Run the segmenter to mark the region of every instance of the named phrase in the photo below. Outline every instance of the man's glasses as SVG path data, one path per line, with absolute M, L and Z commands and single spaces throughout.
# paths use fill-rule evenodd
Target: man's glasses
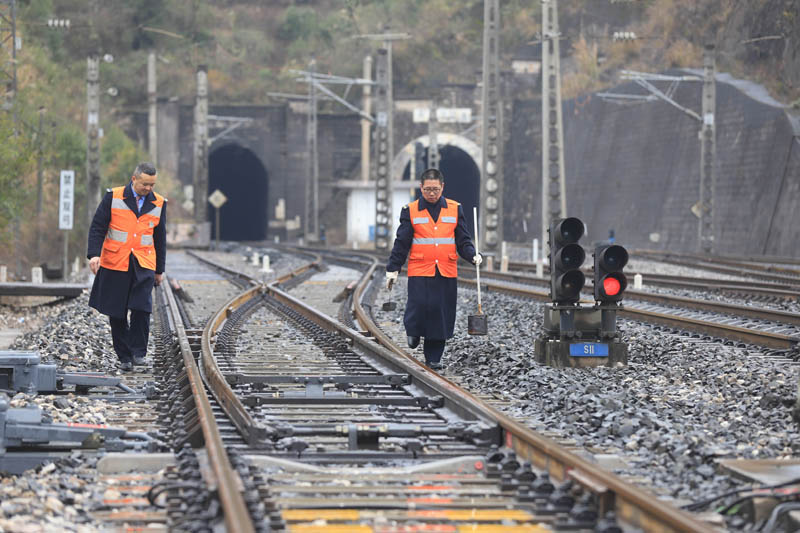
M 434 194 L 439 192 L 443 189 L 439 188 L 435 188 L 427 187 L 426 188 L 422 188 L 422 191 L 425 193 Z

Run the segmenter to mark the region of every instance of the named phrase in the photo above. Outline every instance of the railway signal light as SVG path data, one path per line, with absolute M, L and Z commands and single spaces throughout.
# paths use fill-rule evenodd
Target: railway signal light
M 578 242 L 584 233 L 584 224 L 580 219 L 573 217 L 562 219 L 557 219 L 551 222 L 549 230 L 550 261 L 551 273 L 551 299 L 558 304 L 574 304 L 580 300 L 580 292 L 585 282 L 585 277 L 580 268 L 585 258 L 585 253 L 582 247 Z
M 623 272 L 624 267 L 628 261 L 628 252 L 623 246 L 612 244 L 602 244 L 596 246 L 594 253 L 594 300 L 601 303 L 614 303 L 622 300 L 624 291 L 627 287 L 627 279 Z

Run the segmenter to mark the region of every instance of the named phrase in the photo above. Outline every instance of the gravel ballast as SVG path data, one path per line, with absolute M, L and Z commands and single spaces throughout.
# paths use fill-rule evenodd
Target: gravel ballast
M 504 399 L 497 407 L 535 429 L 570 439 L 579 447 L 601 454 L 617 454 L 624 460 L 614 472 L 644 485 L 660 495 L 686 502 L 700 500 L 743 485 L 718 468 L 719 459 L 784 459 L 800 452 L 800 439 L 790 413 L 797 387 L 797 370 L 785 360 L 767 356 L 769 350 L 739 347 L 660 330 L 653 326 L 629 321 L 618 321 L 623 339 L 629 346 L 629 365 L 616 368 L 558 369 L 540 365 L 534 361 L 533 345 L 541 326 L 543 303 L 493 292 L 483 294 L 482 304 L 489 321 L 488 337 L 468 336 L 466 317 L 477 309 L 477 292 L 460 286 L 455 337 L 448 342 L 443 361 L 446 367 L 443 373 L 477 394 Z M 393 295 L 398 304 L 397 311 L 383 312 L 379 304 L 388 297 L 384 289 L 378 292 L 373 312 L 378 323 L 399 343 L 406 339 L 401 320 L 406 300 L 404 277 Z

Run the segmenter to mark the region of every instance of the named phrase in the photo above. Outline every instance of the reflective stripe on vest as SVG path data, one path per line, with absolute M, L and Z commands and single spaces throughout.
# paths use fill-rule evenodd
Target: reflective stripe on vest
M 453 238 L 443 237 L 445 238 L 413 238 L 412 243 L 415 244 L 424 244 L 428 245 L 433 244 L 455 244 L 455 239 Z
M 452 278 L 457 277 L 457 263 L 458 257 L 455 244 L 455 230 L 457 222 L 459 203 L 445 198 L 446 206 L 441 208 L 439 220 L 435 222 L 428 215 L 427 210 L 419 210 L 419 200 L 408 204 L 409 214 L 414 232 L 408 262 L 408 276 L 432 277 L 436 275 L 437 269 L 442 276 Z
M 129 209 L 128 205 L 125 203 L 124 199 L 120 197 L 121 198 L 113 198 L 112 201 L 111 208 L 114 209 Z
M 150 270 L 156 270 L 156 255 L 153 236 L 154 228 L 159 225 L 165 199 L 160 195 L 154 192 L 154 208 L 147 212 L 139 215 L 124 201 L 125 186 L 112 189 L 111 216 L 109 227 L 103 246 L 100 263 L 102 267 L 112 270 L 128 271 L 131 253 L 135 256 L 140 266 Z
M 114 229 L 109 229 L 107 234 L 107 238 L 111 240 L 123 243 L 127 242 L 128 232 L 118 230 Z

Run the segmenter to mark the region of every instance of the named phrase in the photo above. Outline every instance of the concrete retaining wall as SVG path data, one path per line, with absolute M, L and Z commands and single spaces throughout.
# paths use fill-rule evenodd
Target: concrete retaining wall
M 605 239 L 613 227 L 618 242 L 633 247 L 695 251 L 698 247 L 698 220 L 689 209 L 699 198 L 700 151 L 699 122 L 665 101 L 612 102 L 592 95 L 564 103 L 565 145 L 568 215 L 581 217 L 588 225 L 588 241 Z M 783 107 L 767 98 L 756 86 L 720 74 L 717 85 L 717 144 L 715 214 L 715 236 L 717 253 L 759 253 L 800 256 L 793 244 L 800 236 L 800 168 L 800 129 Z M 516 101 L 512 118 L 512 137 L 507 150 L 506 239 L 521 241 L 539 236 L 541 205 L 541 102 L 537 101 Z M 682 82 L 672 97 L 682 105 L 699 112 L 701 91 L 700 82 Z M 647 94 L 631 82 L 608 92 Z M 523 233 L 520 220 L 527 218 L 528 234 Z

